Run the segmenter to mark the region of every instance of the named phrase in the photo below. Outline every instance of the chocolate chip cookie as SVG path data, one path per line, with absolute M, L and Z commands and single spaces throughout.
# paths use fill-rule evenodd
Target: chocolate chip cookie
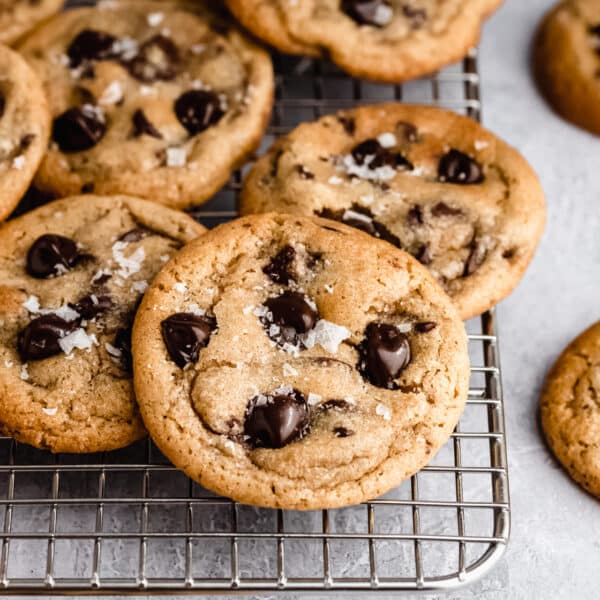
M 41 83 L 35 74 L 23 59 L 15 52 L 0 44 L 0 220 L 4 220 L 18 204 L 30 184 L 46 150 L 50 133 L 50 114 Z
M 12 44 L 42 21 L 60 10 L 63 4 L 63 0 L 0 0 L 0 43 L 7 44 Z
M 20 49 L 42 78 L 49 97 L 53 118 L 52 144 L 36 178 L 38 188 L 59 195 L 92 192 L 106 194 L 125 193 L 143 197 L 174 207 L 183 208 L 204 202 L 227 181 L 232 170 L 242 162 L 258 143 L 269 118 L 272 103 L 273 73 L 270 57 L 233 27 L 223 21 L 213 22 L 206 11 L 190 11 L 184 2 L 143 2 L 106 3 L 96 8 L 73 9 L 59 15 L 41 27 L 24 42 Z
M 540 28 L 534 48 L 534 63 L 536 74 L 541 90 L 558 113 L 571 122 L 600 136 L 600 3 L 596 0 L 566 0 L 559 3 L 545 18 Z
M 397 104 L 363 107 L 323 118 L 316 122 L 301 125 L 287 136 L 278 140 L 268 153 L 258 161 L 244 183 L 240 205 L 241 214 L 276 211 L 304 215 L 315 215 L 346 223 L 407 251 L 427 266 L 453 299 L 463 319 L 478 315 L 498 302 L 514 289 L 532 258 L 544 226 L 545 212 L 543 193 L 535 174 L 519 153 L 469 118 L 438 108 Z
M 355 76 L 389 82 L 398 82 L 422 76 L 460 59 L 478 42 L 482 21 L 501 4 L 501 0 L 306 0 L 299 1 L 280 0 L 226 0 L 227 5 L 248 29 L 281 51 L 312 56 L 328 56 L 343 69 Z
M 573 478 L 587 490 L 600 498 L 600 321 L 584 332 L 566 348 L 548 375 L 540 402 L 542 426 L 549 445 L 556 456 Z
M 179 248 L 203 232 L 204 228 L 184 214 L 147 201 L 125 197 L 102 197 L 90 195 L 56 201 L 9 222 L 0 229 L 0 431 L 28 444 L 55 452 L 92 452 L 117 449 L 145 435 L 134 398 L 131 377 L 131 328 L 137 303 L 154 276 Z
M 206 487 L 241 502 L 272 507 L 312 509 L 357 503 L 385 492 L 426 464 L 450 435 L 464 407 L 468 387 L 469 365 L 464 327 L 449 299 L 425 269 L 406 253 L 347 226 L 321 219 L 272 214 L 250 216 L 218 227 L 182 250 L 164 269 L 147 292 L 136 317 L 133 335 L 135 389 L 144 421 L 155 442 L 175 465 Z

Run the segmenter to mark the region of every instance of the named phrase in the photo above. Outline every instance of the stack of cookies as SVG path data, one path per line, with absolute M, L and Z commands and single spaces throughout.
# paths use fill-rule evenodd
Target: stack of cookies
M 265 132 L 273 100 L 274 76 L 269 54 L 238 27 L 221 8 L 187 0 L 126 0 L 58 13 L 22 38 L 21 21 L 47 18 L 53 2 L 15 2 L 13 9 L 0 9 L 0 34 L 18 49 L 0 48 L 0 217 L 9 217 L 31 183 L 52 200 L 0 227 L 0 430 L 19 441 L 55 452 L 87 453 L 121 448 L 149 433 L 172 463 L 204 486 L 242 502 L 274 507 L 309 509 L 354 504 L 386 492 L 427 464 L 452 433 L 468 394 L 469 364 L 464 320 L 487 310 L 513 290 L 532 258 L 544 226 L 544 199 L 537 177 L 518 152 L 468 118 L 436 108 L 398 104 L 365 106 L 303 124 L 275 144 L 248 173 L 239 201 L 242 217 L 208 232 L 183 211 L 209 200 L 253 153 Z M 440 47 L 454 47 L 457 59 L 476 40 L 482 19 L 499 1 L 407 2 L 288 2 L 227 2 L 246 27 L 281 49 L 313 56 L 328 51 L 343 69 L 375 79 L 401 81 L 440 67 Z M 364 56 L 354 61 L 347 49 L 364 42 Z

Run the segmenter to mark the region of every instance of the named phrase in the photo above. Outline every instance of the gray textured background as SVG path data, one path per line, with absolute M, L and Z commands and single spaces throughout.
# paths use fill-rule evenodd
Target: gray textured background
M 503 362 L 513 519 L 511 540 L 507 553 L 491 575 L 471 587 L 449 594 L 359 595 L 373 600 L 396 597 L 427 599 L 480 598 L 486 600 L 543 598 L 547 600 L 567 598 L 594 599 L 600 596 L 600 504 L 573 484 L 561 471 L 544 446 L 536 422 L 537 397 L 544 376 L 559 352 L 577 333 L 600 317 L 598 294 L 600 287 L 600 243 L 597 238 L 600 218 L 600 140 L 563 122 L 550 111 L 538 95 L 531 79 L 529 65 L 530 44 L 538 21 L 551 2 L 547 0 L 509 0 L 486 26 L 482 45 L 481 66 L 483 81 L 484 123 L 522 151 L 539 174 L 547 194 L 548 226 L 536 259 L 519 288 L 499 309 L 502 358 Z M 292 600 L 299 597 L 314 599 L 323 595 L 260 595 L 261 599 Z M 338 599 L 349 596 L 344 594 L 329 596 Z

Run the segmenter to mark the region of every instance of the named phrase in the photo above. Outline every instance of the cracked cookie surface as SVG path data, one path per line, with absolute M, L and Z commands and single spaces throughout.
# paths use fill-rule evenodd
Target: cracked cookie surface
M 518 152 L 470 119 L 452 112 L 430 107 L 392 104 L 363 107 L 325 117 L 316 122 L 303 124 L 276 142 L 266 155 L 259 159 L 245 180 L 240 200 L 241 214 L 275 211 L 303 215 L 316 215 L 344 222 L 406 250 L 427 266 L 453 299 L 463 320 L 482 313 L 513 291 L 531 260 L 544 228 L 545 210 L 543 191 L 532 169 Z
M 575 480 L 591 493 L 600 498 L 600 321 L 584 332 L 566 348 L 548 375 L 540 403 L 542 426 L 549 445 L 557 458 Z
M 63 0 L 0 0 L 0 43 L 7 44 L 12 44 L 43 20 L 49 17 L 59 11 L 63 4 Z
M 21 56 L 7 47 L 0 45 L 0 221 L 9 216 L 22 198 L 30 184 L 46 150 L 50 133 L 50 114 L 41 83 L 38 78 Z
M 469 49 L 477 44 L 483 20 L 501 4 L 501 0 L 342 0 L 303 0 L 297 3 L 286 0 L 226 0 L 227 5 L 243 25 L 259 37 L 283 52 L 313 56 L 328 56 L 342 68 L 355 76 L 390 82 L 397 82 L 419 77 L 460 59 L 466 55 Z
M 534 65 L 537 79 L 541 89 L 556 111 L 569 121 L 600 136 L 600 4 L 595 0 L 567 0 L 560 3 L 548 13 L 540 27 L 534 47 Z
M 154 276 L 178 249 L 205 230 L 185 214 L 146 201 L 127 197 L 102 197 L 90 195 L 55 201 L 5 224 L 0 231 L 0 431 L 20 441 L 56 452 L 95 452 L 120 448 L 146 435 L 133 396 L 130 344 L 131 327 L 137 303 Z
M 468 388 L 469 364 L 464 327 L 448 298 L 424 268 L 405 253 L 346 226 L 324 220 L 273 214 L 249 216 L 221 226 L 184 248 L 159 275 L 146 294 L 135 321 L 133 337 L 135 388 L 143 419 L 155 442 L 174 464 L 205 487 L 245 503 L 282 508 L 311 509 L 355 504 L 386 492 L 425 465 L 449 437 L 464 407 Z
M 53 117 L 52 144 L 36 178 L 37 187 L 58 196 L 91 192 L 106 194 L 124 193 L 142 197 L 173 207 L 186 208 L 206 201 L 226 183 L 232 170 L 241 164 L 259 143 L 270 116 L 273 91 L 273 72 L 270 57 L 230 23 L 205 10 L 192 10 L 188 2 L 141 2 L 106 3 L 96 8 L 67 10 L 46 23 L 25 40 L 19 49 L 42 78 Z

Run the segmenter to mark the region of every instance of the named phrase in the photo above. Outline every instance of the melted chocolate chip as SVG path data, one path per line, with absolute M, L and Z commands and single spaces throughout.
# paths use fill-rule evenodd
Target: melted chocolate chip
M 407 17 L 410 20 L 412 29 L 418 29 L 422 27 L 426 21 L 427 17 L 427 13 L 425 9 L 420 9 L 409 6 L 405 4 L 402 8 L 403 15 Z
M 0 91 L 0 118 L 2 118 L 4 114 L 5 110 L 6 102 L 5 97 Z
M 263 272 L 270 277 L 272 281 L 279 284 L 288 285 L 290 281 L 294 279 L 293 266 L 294 259 L 296 255 L 294 248 L 288 245 L 281 249 L 275 257 L 263 268 Z
M 359 348 L 360 360 L 358 368 L 362 374 L 366 378 L 375 386 L 388 389 L 398 389 L 394 381 L 411 361 L 411 351 L 408 338 L 393 325 L 372 323 L 367 326 L 365 333 L 365 338 Z
M 95 185 L 94 182 L 88 182 L 84 184 L 83 184 L 81 188 L 81 193 L 84 194 L 89 194 L 93 193 L 95 189 Z
M 80 108 L 73 108 L 69 109 L 54 119 L 53 125 L 52 138 L 58 145 L 61 151 L 69 153 L 85 151 L 93 147 L 102 139 L 106 132 L 106 123 L 103 117 L 95 108 L 88 105 L 85 105 Z
M 356 163 L 360 165 L 366 164 L 371 169 L 375 169 L 386 166 L 400 170 L 412 170 L 414 167 L 403 155 L 385 148 L 375 139 L 369 139 L 362 142 L 353 148 L 351 153 Z
M 127 243 L 134 243 L 140 241 L 145 238 L 149 236 L 152 232 L 148 229 L 143 227 L 137 227 L 130 230 L 123 234 L 119 237 L 119 241 Z
M 431 215 L 437 218 L 461 216 L 464 214 L 462 210 L 458 208 L 454 208 L 450 206 L 443 202 L 440 202 L 431 208 Z
M 287 394 L 280 394 L 273 396 L 255 397 L 250 401 L 245 415 L 244 432 L 248 442 L 253 448 L 262 447 L 275 449 L 280 448 L 302 438 L 308 431 L 310 424 L 310 413 L 307 401 L 303 394 L 296 389 Z
M 199 357 L 200 350 L 208 345 L 211 336 L 216 327 L 216 320 L 210 317 L 188 313 L 177 313 L 162 321 L 161 325 L 162 337 L 170 357 L 180 368 L 184 368 L 188 363 L 196 363 Z
M 318 406 L 319 410 L 327 411 L 332 410 L 345 411 L 353 409 L 353 405 L 345 400 L 341 399 L 330 399 L 323 403 Z
M 131 75 L 135 78 L 145 83 L 152 83 L 156 81 L 169 81 L 174 79 L 177 74 L 177 65 L 179 61 L 179 53 L 177 47 L 171 39 L 165 36 L 159 34 L 149 39 L 139 48 L 139 52 L 132 60 L 127 63 L 127 67 Z
M 596 38 L 596 45 L 595 49 L 596 53 L 600 55 L 600 24 L 597 25 L 589 27 L 589 33 Z
M 414 329 L 419 333 L 427 333 L 431 331 L 436 328 L 437 324 L 434 322 L 420 322 L 415 324 Z
M 27 150 L 31 145 L 36 136 L 35 134 L 27 134 L 22 137 L 19 143 L 20 150 L 23 151 Z
M 321 210 L 316 213 L 320 217 L 338 221 L 365 232 L 375 237 L 386 241 L 401 249 L 401 244 L 400 239 L 388 230 L 386 226 L 374 219 L 373 215 L 370 210 L 359 205 L 353 204 L 351 210 L 339 210 L 335 211 L 327 208 Z
M 108 60 L 119 56 L 115 51 L 115 46 L 117 42 L 117 38 L 108 33 L 90 29 L 85 29 L 78 34 L 73 40 L 66 51 L 70 64 L 71 68 L 79 67 L 83 62 L 95 60 Z
M 272 321 L 265 319 L 263 322 L 267 330 L 273 322 L 281 328 L 281 333 L 276 337 L 286 342 L 295 343 L 297 340 L 297 335 L 305 333 L 313 329 L 319 317 L 318 313 L 308 302 L 306 297 L 302 294 L 297 292 L 286 291 L 277 297 L 267 299 L 264 304 L 270 312 L 272 316 Z
M 338 120 L 342 125 L 345 131 L 349 136 L 353 136 L 356 130 L 356 123 L 354 118 L 342 116 L 338 116 Z
M 182 94 L 175 102 L 175 112 L 179 121 L 182 125 L 191 135 L 195 135 L 218 123 L 224 115 L 219 98 L 215 93 L 202 90 L 192 90 Z
M 82 298 L 75 304 L 70 304 L 69 306 L 79 313 L 82 318 L 86 320 L 90 320 L 95 318 L 99 315 L 110 310 L 114 306 L 109 296 L 101 296 L 89 295 Z
M 119 359 L 123 370 L 127 372 L 132 372 L 132 355 L 131 350 L 132 328 L 130 324 L 128 327 L 121 328 L 116 331 L 115 337 L 113 345 L 116 349 L 120 351 L 121 355 Z
M 481 183 L 484 179 L 483 170 L 481 166 L 477 161 L 466 154 L 455 149 L 452 149 L 440 159 L 438 170 L 438 176 L 441 181 L 449 183 L 468 185 Z
M 345 438 L 354 435 L 354 431 L 345 427 L 335 427 L 333 430 L 335 436 L 339 438 Z
M 413 205 L 415 206 L 411 207 L 407 215 L 407 222 L 410 228 L 415 228 L 424 223 L 423 212 L 422 208 L 418 205 Z
M 476 272 L 481 266 L 485 260 L 487 255 L 487 250 L 483 244 L 481 244 L 479 240 L 475 239 L 471 244 L 469 256 L 466 262 L 463 276 L 466 277 Z
M 76 330 L 79 325 L 77 321 L 70 322 L 54 314 L 47 314 L 32 320 L 18 335 L 17 346 L 20 357 L 23 362 L 34 360 L 40 360 L 60 354 L 61 350 L 59 340 Z
M 59 235 L 51 234 L 45 234 L 37 239 L 30 248 L 27 255 L 26 265 L 26 269 L 29 275 L 33 277 L 43 279 L 62 274 L 63 270 L 70 270 L 80 261 L 82 257 L 75 242 L 70 239 Z
M 344 12 L 360 25 L 369 25 L 377 27 L 383 27 L 387 25 L 391 22 L 393 15 L 393 10 L 389 0 L 342 0 L 341 7 L 342 11 Z
M 139 109 L 134 112 L 132 119 L 133 125 L 133 136 L 138 137 L 145 135 L 159 139 L 162 139 L 162 135 L 148 119 L 142 109 Z
M 421 264 L 426 265 L 430 265 L 432 261 L 431 251 L 429 243 L 425 243 L 420 246 L 415 253 L 414 256 Z
M 399 121 L 396 125 L 397 128 L 401 133 L 405 140 L 411 143 L 417 142 L 419 140 L 419 136 L 417 127 L 413 124 L 408 122 L 403 121 Z

